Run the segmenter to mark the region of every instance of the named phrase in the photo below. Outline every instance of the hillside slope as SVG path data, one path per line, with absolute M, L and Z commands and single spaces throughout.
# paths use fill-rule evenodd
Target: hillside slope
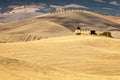
M 41 79 L 46 80 L 73 80 L 120 80 L 120 52 L 120 44 L 120 40 L 118 39 L 90 36 L 66 36 L 68 37 L 50 38 L 45 40 L 17 43 L 0 43 L 0 74 L 1 72 L 0 79 L 3 80 L 14 80 L 19 79 L 28 80 L 33 80 L 33 79 L 37 80 Z
M 92 29 L 100 31 L 119 31 L 120 29 L 120 25 L 109 20 L 95 15 L 90 13 L 90 12 L 82 10 L 66 10 L 68 11 L 57 12 L 48 14 L 41 16 L 33 17 L 35 18 L 28 19 L 21 21 L 10 23 L 4 24 L 0 24 L 0 36 L 3 36 L 4 34 L 4 37 L 1 37 L 0 43 L 1 42 L 16 42 L 27 41 L 38 40 L 44 38 L 67 35 L 73 34 L 74 30 L 79 26 L 83 29 L 88 29 L 88 30 Z M 27 36 L 27 37 L 24 36 L 28 35 Z
M 30 19 L 32 20 L 27 20 L 19 22 L 7 24 L 6 26 L 6 24 L 2 24 L 2 27 L 0 27 L 0 31 L 1 35 L 0 36 L 1 38 L 1 42 L 18 42 L 27 41 L 38 40 L 51 37 L 67 35 L 72 34 L 72 32 L 68 29 L 61 25 L 57 24 L 56 23 L 44 20 L 38 20 Z
M 38 16 L 38 20 L 39 19 L 47 20 L 55 22 L 64 26 L 73 31 L 76 29 L 76 26 L 79 26 L 84 29 L 85 28 L 89 29 L 102 30 L 120 30 L 120 25 L 111 21 L 111 20 L 106 19 L 102 17 L 97 16 L 93 14 L 91 14 L 91 12 L 83 10 L 68 10 L 59 12 L 52 13 L 52 14 L 48 16 L 44 16 L 39 18 Z

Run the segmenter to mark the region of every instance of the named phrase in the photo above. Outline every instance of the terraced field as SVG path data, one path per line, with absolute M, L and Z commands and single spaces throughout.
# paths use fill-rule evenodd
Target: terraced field
M 15 27 L 12 22 L 12 24 L 9 25 L 11 26 L 7 25 L 5 27 L 5 25 L 0 28 L 0 34 L 1 32 L 0 37 L 0 42 L 6 42 L 4 43 L 9 42 L 23 42 L 35 40 L 46 39 L 44 38 L 55 37 L 69 35 L 73 34 L 73 32 L 72 32 L 66 28 L 61 25 L 51 22 L 45 21 L 38 22 L 37 20 L 34 24 L 31 20 L 30 22 L 26 23 L 28 24 L 24 23 L 22 24 L 18 23 L 19 24 L 21 25 L 15 25 Z M 17 24 L 17 23 L 13 23 L 16 24 Z
M 72 32 L 65 33 L 64 31 L 64 33 L 62 32 L 60 33 L 47 33 L 33 34 L 35 33 L 31 34 L 4 34 L 0 35 L 1 38 L 0 43 L 9 43 L 20 42 L 24 42 L 38 40 L 45 39 L 55 37 L 65 36 L 73 34 Z

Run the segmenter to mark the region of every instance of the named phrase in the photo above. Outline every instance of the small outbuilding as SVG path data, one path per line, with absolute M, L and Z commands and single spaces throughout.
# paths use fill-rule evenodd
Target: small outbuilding
M 94 30 L 90 30 L 90 34 L 92 35 L 95 35 L 96 33 L 96 31 Z

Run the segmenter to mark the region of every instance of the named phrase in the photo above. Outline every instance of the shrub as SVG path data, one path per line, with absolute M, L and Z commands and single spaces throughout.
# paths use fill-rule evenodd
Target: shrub
M 77 29 L 80 30 L 81 29 L 78 25 Z
M 112 37 L 111 32 L 104 32 L 98 35 L 109 37 Z

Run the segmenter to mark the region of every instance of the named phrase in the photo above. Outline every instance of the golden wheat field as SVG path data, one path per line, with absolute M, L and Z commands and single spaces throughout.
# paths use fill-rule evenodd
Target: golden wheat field
M 94 36 L 80 36 L 72 35 L 70 36 L 57 37 L 55 38 L 43 39 L 39 41 L 22 42 L 14 43 L 0 43 L 0 80 L 120 80 L 120 40 L 118 39 L 102 37 Z
M 112 17 L 109 19 L 103 15 L 97 14 L 92 12 L 81 10 L 66 10 L 68 11 L 58 12 L 43 15 L 20 21 L 17 22 L 5 23 L 0 24 L 0 80 L 120 80 L 120 37 L 119 32 L 120 34 L 119 22 L 113 21 Z M 111 31 L 112 38 L 96 35 L 75 35 L 74 31 L 76 30 L 77 26 L 79 26 L 84 30 L 85 28 L 89 30 L 90 28 L 90 30 L 94 29 L 98 33 L 105 31 Z

